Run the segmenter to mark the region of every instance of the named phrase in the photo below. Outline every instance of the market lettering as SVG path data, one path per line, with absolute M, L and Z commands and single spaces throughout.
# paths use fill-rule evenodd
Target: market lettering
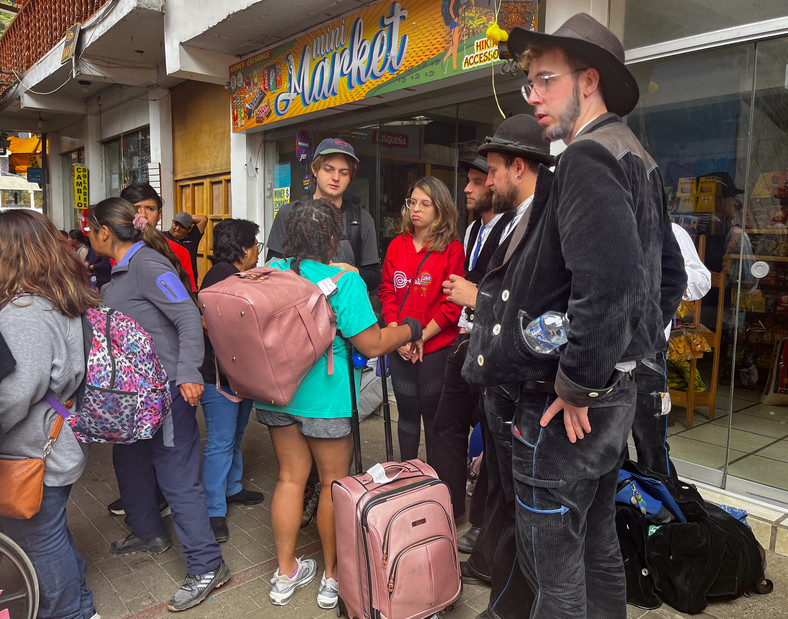
M 409 39 L 408 34 L 400 37 L 399 24 L 407 18 L 408 12 L 397 2 L 392 2 L 388 16 L 382 16 L 378 23 L 379 31 L 369 40 L 363 37 L 364 26 L 362 18 L 356 19 L 351 27 L 346 49 L 338 49 L 333 46 L 345 37 L 344 24 L 314 40 L 315 48 L 305 45 L 302 51 L 298 68 L 292 53 L 286 57 L 288 72 L 288 90 L 278 95 L 275 100 L 274 112 L 278 116 L 284 116 L 298 97 L 305 109 L 311 104 L 337 96 L 341 79 L 346 78 L 348 91 L 360 86 L 371 80 L 378 80 L 387 73 L 396 74 L 403 64 Z M 312 65 L 312 61 L 328 49 L 328 54 Z
M 345 22 L 343 18 L 340 26 L 336 28 L 327 28 L 325 33 L 314 38 L 312 42 L 312 60 L 315 60 L 344 47 L 347 41 L 347 34 L 345 28 Z
M 474 53 L 464 57 L 462 64 L 462 69 L 465 70 L 489 64 L 498 60 L 499 56 L 497 44 L 486 38 L 474 41 Z

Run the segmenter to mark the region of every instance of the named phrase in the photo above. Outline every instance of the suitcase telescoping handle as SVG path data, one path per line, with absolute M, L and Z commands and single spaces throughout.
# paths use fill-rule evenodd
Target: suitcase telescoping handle
M 354 457 L 356 474 L 360 475 L 364 472 L 361 453 L 360 424 L 356 391 L 355 386 L 355 368 L 353 362 L 352 345 L 348 340 L 348 355 L 349 381 L 351 404 L 351 425 L 354 442 Z M 386 455 L 387 461 L 393 461 L 393 443 L 390 410 L 388 399 L 388 393 L 386 373 L 387 365 L 384 355 L 379 360 L 381 367 L 384 420 Z
M 387 377 L 389 373 L 388 359 L 386 355 L 381 355 L 378 359 L 378 368 L 380 372 L 382 384 L 383 409 L 385 432 L 386 461 L 393 461 L 393 450 L 392 427 L 390 408 L 388 393 L 388 386 Z
M 349 380 L 351 407 L 351 427 L 354 444 L 354 452 L 355 472 L 359 475 L 363 473 L 363 469 L 360 436 L 360 424 L 355 383 L 355 369 L 353 361 L 353 347 L 349 340 L 347 342 L 348 358 Z

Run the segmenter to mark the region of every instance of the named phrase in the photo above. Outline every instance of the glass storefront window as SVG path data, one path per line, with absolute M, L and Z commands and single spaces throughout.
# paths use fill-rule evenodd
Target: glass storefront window
M 435 108 L 408 115 L 391 117 L 359 126 L 350 126 L 330 131 L 320 130 L 308 131 L 313 149 L 325 137 L 339 137 L 351 143 L 360 161 L 358 173 L 344 195 L 367 209 L 372 216 L 377 229 L 379 253 L 383 259 L 389 242 L 396 236 L 400 222 L 401 207 L 410 186 L 422 176 L 433 175 L 445 182 L 458 204 L 458 231 L 462 234 L 469 222 L 463 190 L 466 183 L 465 175 L 457 167 L 458 158 L 471 158 L 485 137 L 491 135 L 502 120 L 493 96 L 471 102 Z M 290 136 L 277 141 L 277 162 L 274 175 L 274 211 L 288 199 L 293 201 L 308 194 L 309 167 L 299 162 L 296 145 L 297 127 Z M 530 109 L 518 92 L 499 95 L 499 102 L 505 114 L 528 113 Z
M 151 162 L 150 145 L 150 129 L 146 127 L 141 129 L 124 134 L 120 137 L 104 142 L 104 156 L 105 178 L 107 194 L 111 196 L 118 196 L 123 188 L 130 184 L 137 182 L 146 182 L 148 178 L 148 169 L 147 164 Z
M 672 332 L 668 381 L 674 401 L 669 440 L 671 458 L 677 461 L 679 472 L 701 480 L 724 485 L 729 477 L 788 491 L 788 351 L 788 138 L 788 109 L 785 105 L 785 67 L 788 60 L 788 39 L 784 38 L 672 57 L 631 66 L 641 91 L 641 102 L 626 121 L 661 167 L 673 221 L 688 230 L 696 243 L 716 284 L 701 302 L 700 313 L 689 307 Z M 688 350 L 695 341 L 698 350 Z
M 611 28 L 623 42 L 625 50 L 632 49 L 696 35 L 786 16 L 785 0 L 751 0 L 747 1 L 721 0 L 712 3 L 702 0 L 667 0 L 657 3 L 646 0 L 612 0 L 611 5 Z

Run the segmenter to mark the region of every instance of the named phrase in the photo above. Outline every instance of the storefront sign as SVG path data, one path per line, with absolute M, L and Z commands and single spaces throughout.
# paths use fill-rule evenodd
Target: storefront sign
M 66 31 L 64 46 L 61 58 L 61 64 L 64 64 L 73 58 L 76 50 L 81 24 L 78 22 L 71 27 Z
M 74 204 L 76 209 L 87 209 L 89 205 L 88 170 L 87 166 L 81 165 L 73 165 L 73 172 Z
M 233 130 L 238 131 L 430 82 L 497 62 L 498 48 L 486 40 L 486 29 L 495 18 L 491 3 L 465 3 L 458 1 L 424 0 L 384 0 L 305 33 L 295 39 L 229 66 Z M 513 19 L 522 24 L 533 18 L 536 2 L 503 2 L 497 20 L 504 28 Z
M 282 206 L 290 202 L 290 187 L 281 187 L 273 189 L 274 207 L 274 217 L 276 215 Z
M 287 204 L 290 200 L 290 191 L 291 177 L 290 164 L 285 163 L 283 164 L 276 164 L 274 168 L 274 181 L 275 187 L 273 191 L 274 203 L 274 215 L 276 215 L 282 205 Z
M 42 167 L 42 156 L 39 154 L 17 152 L 9 156 L 9 171 L 16 174 L 25 174 L 29 167 Z
M 408 149 L 409 137 L 407 134 L 382 131 L 378 134 L 377 130 L 373 134 L 373 141 L 379 143 L 383 146 L 391 148 L 399 148 Z
M 43 184 L 43 168 L 39 167 L 28 167 L 26 170 L 27 182 L 32 183 Z

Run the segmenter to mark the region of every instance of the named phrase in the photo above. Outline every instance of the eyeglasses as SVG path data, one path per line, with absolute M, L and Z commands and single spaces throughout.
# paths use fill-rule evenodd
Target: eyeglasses
M 262 242 L 258 242 L 257 241 L 256 246 L 259 254 L 260 253 L 262 252 L 264 247 L 264 243 Z
M 425 200 L 419 201 L 415 199 L 411 198 L 405 200 L 405 207 L 411 210 L 415 209 L 417 205 L 420 206 L 420 210 L 427 210 L 433 206 L 433 202 L 429 200 Z
M 527 102 L 531 95 L 535 91 L 541 97 L 547 90 L 552 80 L 559 77 L 572 74 L 578 72 L 587 70 L 589 67 L 576 69 L 566 72 L 548 75 L 538 75 L 532 80 L 528 80 L 521 88 L 521 94 Z

